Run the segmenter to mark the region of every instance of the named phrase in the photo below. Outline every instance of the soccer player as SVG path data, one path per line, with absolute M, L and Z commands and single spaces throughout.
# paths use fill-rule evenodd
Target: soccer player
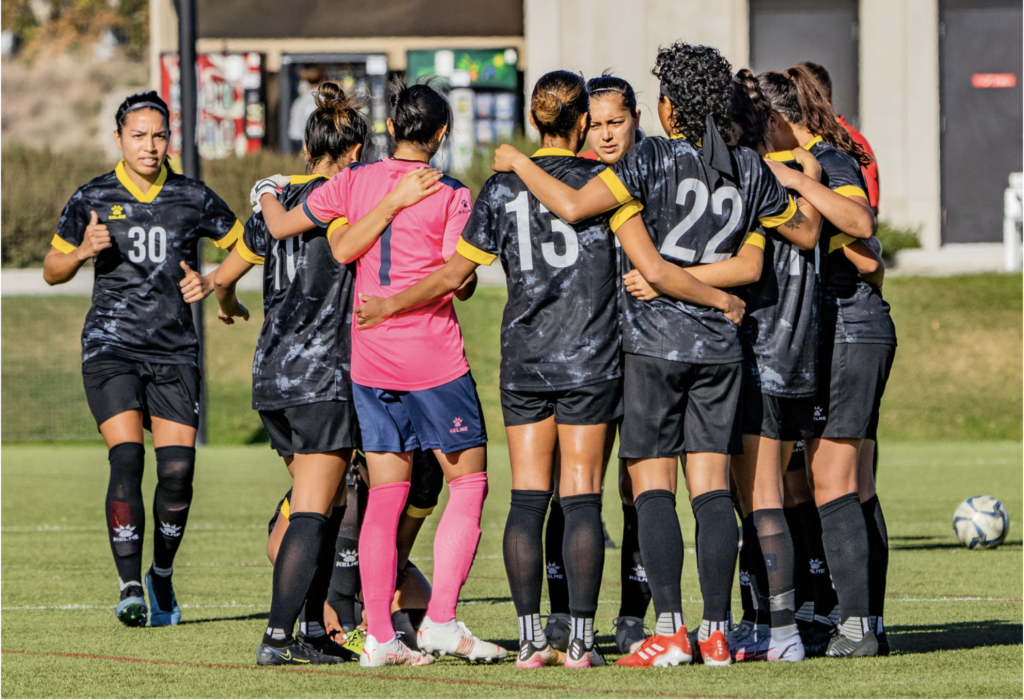
M 352 333 L 352 365 L 353 393 L 372 485 L 359 543 L 361 575 L 368 630 L 360 665 L 429 664 L 433 652 L 469 659 L 497 660 L 508 655 L 503 648 L 476 638 L 454 617 L 459 593 L 468 575 L 480 537 L 480 515 L 487 489 L 485 431 L 481 407 L 464 353 L 462 337 L 450 295 L 390 320 L 374 331 Z M 458 237 L 472 210 L 469 191 L 461 182 L 444 176 L 436 187 L 441 190 L 401 212 L 386 212 L 378 205 L 406 172 L 426 167 L 451 129 L 452 115 L 448 101 L 428 85 L 407 86 L 397 81 L 391 88 L 388 128 L 395 142 L 394 157 L 367 165 L 355 163 L 309 196 L 302 206 L 287 210 L 267 194 L 261 200 L 269 230 L 276 239 L 286 239 L 342 216 L 358 224 L 331 242 L 336 257 L 345 262 L 356 261 L 356 297 L 402 290 L 440 267 L 454 253 Z M 435 537 L 433 588 L 428 610 L 419 631 L 419 647 L 428 654 L 410 651 L 395 635 L 390 614 L 397 572 L 396 531 L 410 487 L 411 453 L 417 448 L 433 450 L 444 471 L 451 493 Z M 475 278 L 458 292 L 465 298 L 475 283 Z M 367 219 L 367 235 L 355 231 Z
M 870 548 L 882 546 L 885 541 L 880 509 L 873 500 L 870 519 L 876 537 L 870 537 L 858 492 L 858 466 L 864 439 L 872 437 L 879 405 L 895 354 L 896 333 L 880 288 L 885 269 L 876 245 L 868 244 L 877 223 L 865 192 L 860 166 L 870 162 L 870 158 L 839 124 L 830 103 L 811 74 L 797 65 L 785 71 L 762 74 L 758 79 L 772 106 L 771 136 L 776 148 L 806 149 L 820 162 L 824 176 L 820 183 L 779 163 L 772 166 L 780 180 L 814 205 L 825 219 L 819 245 L 822 292 L 818 395 L 813 408 L 814 438 L 806 442 L 812 485 L 821 520 L 823 542 L 840 607 L 841 620 L 825 651 L 829 657 L 870 656 L 878 654 L 877 621 L 871 619 L 871 602 L 885 578 L 869 577 Z
M 109 451 L 110 475 L 105 507 L 110 543 L 119 578 L 120 599 L 114 614 L 126 626 L 179 624 L 181 613 L 172 584 L 173 563 L 185 529 L 192 498 L 200 387 L 199 346 L 188 303 L 202 298 L 213 282 L 198 275 L 200 238 L 210 238 L 221 248 L 233 246 L 243 227 L 224 202 L 204 184 L 172 172 L 166 163 L 169 136 L 168 107 L 154 91 L 131 95 L 117 108 L 114 138 L 124 157 L 112 172 L 99 176 L 77 190 L 65 207 L 44 263 L 44 278 L 51 286 L 71 280 L 87 260 L 92 260 L 95 274 L 92 302 L 82 333 L 83 376 L 88 403 Z M 141 489 L 144 467 L 144 430 L 151 430 L 156 454 L 158 483 L 153 506 L 155 523 L 153 563 L 144 578 L 147 593 L 143 593 L 142 544 L 145 532 L 145 509 Z
M 661 298 L 647 302 L 627 297 L 624 319 L 625 408 L 619 457 L 627 458 L 638 514 L 640 547 L 657 614 L 656 634 L 619 665 L 644 666 L 686 662 L 693 658 L 681 611 L 682 539 L 674 509 L 677 461 L 686 453 L 686 476 L 698 528 L 698 565 L 705 608 L 698 636 L 705 664 L 730 663 L 725 635 L 737 540 L 728 481 L 728 454 L 740 451 L 737 416 L 741 353 L 734 325 L 715 307 Z M 680 42 L 659 51 L 654 74 L 662 80 L 658 115 L 670 139 L 648 137 L 613 166 L 578 191 L 553 179 L 509 146 L 498 149 L 494 168 L 515 171 L 550 210 L 573 222 L 635 198 L 644 205 L 642 218 L 662 257 L 684 267 L 722 261 L 712 286 L 733 286 L 754 281 L 760 276 L 761 248 L 743 242 L 757 242 L 756 226 L 814 230 L 818 224 L 816 211 L 802 212 L 754 152 L 741 148 L 730 151 L 720 133 L 732 131 L 728 115 L 732 78 L 728 62 L 714 49 Z
M 268 626 L 257 652 L 257 665 L 336 663 L 351 656 L 328 637 L 322 618 L 342 510 L 332 508 L 359 440 L 358 422 L 351 398 L 352 388 L 349 375 L 351 318 L 342 311 L 352 305 L 354 278 L 351 270 L 334 259 L 330 237 L 344 234 L 345 218 L 279 242 L 270 235 L 262 212 L 255 212 L 236 247 L 216 272 L 215 283 L 221 318 L 232 323 L 234 317 L 249 318 L 234 292 L 237 281 L 254 265 L 264 265 L 264 325 L 259 336 L 253 367 L 253 408 L 259 411 L 273 448 L 283 457 L 293 477 L 288 523 L 275 558 L 273 595 Z M 368 124 L 359 111 L 361 105 L 333 83 L 323 83 L 315 95 L 316 109 L 307 120 L 304 145 L 310 176 L 291 176 L 278 196 L 287 205 L 300 206 L 332 177 L 357 159 L 369 135 Z M 380 205 L 392 212 L 413 204 L 428 192 L 438 177 L 427 171 L 407 177 Z M 306 616 L 297 639 L 293 635 L 294 626 L 304 605 Z

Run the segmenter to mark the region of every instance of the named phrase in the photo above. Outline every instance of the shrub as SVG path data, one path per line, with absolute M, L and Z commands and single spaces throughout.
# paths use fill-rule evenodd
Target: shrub
M 891 264 L 895 259 L 898 251 L 920 247 L 919 228 L 903 227 L 897 226 L 886 220 L 880 219 L 878 225 L 876 236 L 883 246 L 883 258 L 887 264 Z

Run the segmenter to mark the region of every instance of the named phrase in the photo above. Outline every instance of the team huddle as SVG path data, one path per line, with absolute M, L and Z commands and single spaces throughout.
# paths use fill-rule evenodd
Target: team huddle
M 244 226 L 207 186 L 173 172 L 166 162 L 170 113 L 156 93 L 135 94 L 120 105 L 115 136 L 125 160 L 75 192 L 62 216 L 43 270 L 49 284 L 63 283 L 92 258 L 96 283 L 82 338 L 85 394 L 110 454 L 107 526 L 121 588 L 115 614 L 124 625 L 176 625 L 182 618 L 171 576 L 191 504 L 200 385 L 198 344 L 188 305 L 215 293 L 223 323 L 250 318 L 234 287 L 253 266 L 262 266 L 265 317 L 253 360 L 253 405 L 293 479 L 270 524 L 267 553 L 274 565 L 269 622 L 257 651 L 257 664 L 425 665 L 444 655 L 475 661 L 502 661 L 509 651 L 475 636 L 457 617 L 458 598 L 473 565 L 488 486 L 485 424 L 453 302 L 475 294 L 477 266 L 501 262 L 509 291 L 501 326 L 500 396 L 513 478 L 502 553 L 520 632 L 516 668 L 605 666 L 594 628 L 605 557 L 601 491 L 616 439 L 623 516 L 620 610 L 614 624 L 619 666 L 638 667 L 887 655 L 883 618 L 888 548 L 873 472 L 879 405 L 896 351 L 895 329 L 881 291 L 885 268 L 876 237 L 877 175 L 867 143 L 833 111 L 828 72 L 810 62 L 779 72 L 734 71 L 716 49 L 679 42 L 659 50 L 653 72 L 661 82 L 656 111 L 665 137 L 642 134 L 634 89 L 608 74 L 589 80 L 561 69 L 543 75 L 533 89 L 528 119 L 541 138 L 532 156 L 502 145 L 475 203 L 466 185 L 428 166 L 451 133 L 452 111 L 444 95 L 429 84 L 392 83 L 387 124 L 394 155 L 370 164 L 359 159 L 371 133 L 359 100 L 332 83 L 321 84 L 303 136 L 307 174 L 264 178 L 251 191 L 254 214 Z M 675 505 L 680 462 L 696 525 L 696 560 L 704 614 L 688 626 L 682 611 L 683 540 Z M 158 474 L 153 565 L 142 572 L 144 431 L 152 430 Z M 409 560 L 412 546 L 446 483 L 450 493 L 434 537 L 432 581 Z M 231 251 L 215 271 L 197 274 L 200 237 Z M 738 558 L 743 611 L 735 625 L 730 603 Z M 542 622 L 541 599 L 546 577 L 552 613 Z M 644 624 L 653 601 L 654 628 Z

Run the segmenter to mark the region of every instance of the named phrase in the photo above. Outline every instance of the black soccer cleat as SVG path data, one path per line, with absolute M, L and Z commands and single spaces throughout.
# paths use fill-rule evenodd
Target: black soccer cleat
M 829 658 L 840 658 L 873 657 L 878 655 L 879 647 L 875 634 L 867 631 L 859 642 L 852 640 L 845 636 L 837 629 L 829 643 L 825 655 Z
M 804 645 L 806 658 L 825 657 L 830 642 L 836 629 L 817 621 L 814 621 L 801 630 L 801 637 Z
M 311 648 L 322 654 L 330 656 L 337 657 L 343 661 L 353 661 L 358 659 L 356 654 L 331 639 L 329 636 L 325 635 L 318 637 L 308 637 L 300 635 L 298 638 L 298 643 Z
M 322 653 L 304 643 L 294 641 L 292 644 L 279 648 L 261 644 L 258 649 L 256 662 L 258 666 L 293 665 L 322 665 L 344 663 L 341 658 Z

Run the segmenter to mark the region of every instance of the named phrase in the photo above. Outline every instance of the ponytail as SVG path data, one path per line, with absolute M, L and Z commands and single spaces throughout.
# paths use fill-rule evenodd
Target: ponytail
M 738 144 L 755 150 L 759 147 L 767 144 L 768 119 L 770 115 L 771 108 L 754 75 L 749 69 L 744 68 L 737 72 L 733 79 L 733 91 L 730 116 L 739 131 L 736 139 Z
M 585 82 L 580 75 L 564 70 L 557 70 L 545 74 L 539 79 L 534 88 L 531 101 L 531 113 L 541 136 L 568 138 L 580 116 L 589 112 L 589 98 Z
M 336 162 L 354 146 L 359 145 L 365 146 L 369 136 L 369 126 L 366 119 L 360 110 L 365 106 L 365 100 L 345 92 L 334 82 L 323 82 L 314 93 L 316 110 L 308 116 L 304 136 L 304 140 L 309 158 L 308 169 L 314 168 L 319 161 L 326 159 L 332 163 Z

